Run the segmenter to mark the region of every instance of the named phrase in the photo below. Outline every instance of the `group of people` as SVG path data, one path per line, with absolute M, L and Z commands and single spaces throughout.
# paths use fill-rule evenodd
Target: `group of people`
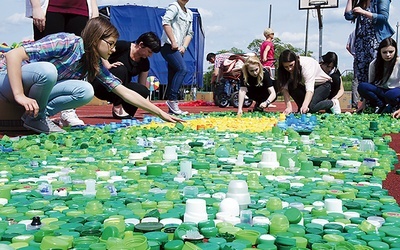
M 297 113 L 314 113 L 323 110 L 334 113 L 340 113 L 341 109 L 338 99 L 343 95 L 344 89 L 340 73 L 337 67 L 338 63 L 338 58 L 335 52 L 329 52 L 322 56 L 320 62 L 310 57 L 296 55 L 293 51 L 285 50 L 279 56 L 276 74 L 277 88 L 268 88 L 273 85 L 268 80 L 275 78 L 273 32 L 272 28 L 267 28 L 264 32 L 265 39 L 260 47 L 259 63 L 265 72 L 260 71 L 258 79 L 255 83 L 249 81 L 248 76 L 252 76 L 254 72 L 248 71 L 256 69 L 248 66 L 258 59 L 250 57 L 243 67 L 242 85 L 239 92 L 239 103 L 238 114 L 242 113 L 243 100 L 245 95 L 255 100 L 255 110 L 260 110 L 271 104 L 270 96 L 275 98 L 277 90 L 283 94 L 286 107 L 284 113 L 295 112 L 291 104 L 292 98 L 298 107 Z M 397 44 L 391 37 L 394 32 L 388 22 L 390 0 L 348 0 L 344 14 L 346 19 L 356 23 L 356 27 L 351 37 L 351 43 L 348 42 L 347 48 L 354 57 L 353 105 L 362 112 L 366 105 L 373 107 L 375 113 L 393 113 L 393 117 L 400 117 L 400 86 L 399 59 L 397 53 Z M 214 71 L 212 81 L 218 80 L 218 74 L 220 66 L 228 53 L 217 55 L 211 53 L 206 56 L 208 61 L 214 64 Z M 357 94 L 363 99 L 362 105 L 358 107 Z M 264 77 L 266 71 L 270 75 L 267 81 Z
M 353 99 L 357 98 L 354 93 L 356 89 L 362 101 L 362 105 L 358 108 L 358 112 L 364 111 L 368 106 L 372 108 L 375 113 L 393 113 L 393 117 L 398 117 L 400 114 L 399 108 L 400 100 L 400 92 L 399 88 L 400 80 L 400 76 L 398 73 L 398 58 L 396 41 L 391 38 L 394 32 L 388 21 L 391 0 L 348 0 L 345 9 L 345 19 L 355 23 L 355 29 L 349 37 L 347 48 L 354 57 L 353 70 L 354 68 L 353 95 Z
M 283 94 L 286 107 L 283 112 L 287 114 L 295 111 L 291 104 L 291 98 L 294 100 L 298 108 L 297 112 L 306 113 L 310 112 L 313 113 L 323 110 L 337 114 L 341 112 L 340 105 L 338 99 L 343 95 L 344 91 L 340 73 L 337 67 L 338 63 L 338 58 L 335 52 L 329 52 L 322 56 L 322 61 L 319 62 L 310 57 L 298 56 L 290 50 L 286 50 L 280 53 L 277 72 L 277 89 L 272 81 L 275 81 L 275 51 L 273 42 L 274 32 L 270 27 L 264 30 L 265 39 L 260 46 L 260 56 L 249 56 L 246 60 L 242 68 L 242 76 L 239 82 L 241 86 L 239 90 L 238 115 L 243 114 L 243 104 L 246 97 L 256 102 L 253 110 L 258 111 L 262 111 L 267 107 L 271 106 L 276 99 L 278 90 Z M 215 65 L 211 80 L 214 84 L 221 80 L 222 70 L 224 61 L 231 57 L 232 53 L 224 53 L 220 54 L 210 53 L 207 56 L 207 60 Z
M 194 14 L 185 6 L 189 0 L 177 0 L 169 5 L 162 20 L 163 32 L 161 39 L 152 32 L 143 33 L 135 42 L 120 41 L 118 31 L 107 18 L 99 17 L 96 0 L 79 1 L 59 0 L 27 0 L 27 16 L 33 19 L 35 41 L 25 43 L 20 47 L 12 50 L 0 57 L 0 98 L 5 101 L 17 103 L 25 108 L 25 112 L 21 118 L 24 123 L 24 127 L 40 133 L 66 132 L 48 118 L 60 112 L 63 125 L 80 125 L 84 124 L 77 116 L 74 109 L 90 102 L 94 96 L 113 103 L 113 117 L 124 118 L 133 116 L 139 107 L 169 122 L 177 122 L 183 120 L 173 115 L 185 114 L 179 108 L 177 95 L 187 71 L 183 56 L 193 36 L 192 23 Z M 169 113 L 163 111 L 147 99 L 149 92 L 145 86 L 147 75 L 150 67 L 148 57 L 160 51 L 167 63 L 169 84 L 167 90 Z M 138 75 L 138 83 L 131 83 L 132 76 Z

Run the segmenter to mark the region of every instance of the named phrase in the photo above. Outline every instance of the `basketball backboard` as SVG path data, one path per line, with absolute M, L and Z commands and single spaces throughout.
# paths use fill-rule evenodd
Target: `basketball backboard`
M 319 6 L 321 8 L 338 8 L 339 4 L 339 0 L 299 0 L 299 10 L 312 9 L 313 9 Z

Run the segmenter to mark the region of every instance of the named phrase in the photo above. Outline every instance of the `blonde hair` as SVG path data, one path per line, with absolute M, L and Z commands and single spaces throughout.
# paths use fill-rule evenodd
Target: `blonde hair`
M 255 65 L 259 68 L 259 72 L 257 76 L 257 82 L 256 86 L 262 86 L 263 84 L 263 80 L 264 74 L 263 67 L 258 57 L 256 56 L 250 56 L 245 62 L 242 68 L 244 83 L 244 84 L 248 86 L 249 85 L 248 82 L 249 75 L 248 68 L 250 65 Z
M 272 28 L 266 28 L 263 33 L 264 36 L 267 37 L 271 34 L 275 33 L 274 32 Z

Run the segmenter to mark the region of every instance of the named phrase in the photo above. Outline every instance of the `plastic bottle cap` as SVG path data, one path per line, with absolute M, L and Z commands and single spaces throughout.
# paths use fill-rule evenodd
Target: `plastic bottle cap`
M 300 210 L 296 208 L 291 207 L 287 209 L 286 209 L 284 213 L 284 214 L 288 219 L 291 224 L 296 224 L 300 222 L 302 218 L 302 214 Z

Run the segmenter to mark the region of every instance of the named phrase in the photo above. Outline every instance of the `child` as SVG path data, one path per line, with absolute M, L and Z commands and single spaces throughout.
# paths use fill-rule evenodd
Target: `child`
M 24 122 L 24 127 L 40 133 L 65 132 L 48 118 L 63 110 L 74 108 L 87 104 L 94 96 L 93 87 L 84 78 L 91 82 L 96 78 L 100 80 L 108 90 L 118 95 L 129 103 L 142 108 L 158 116 L 167 121 L 174 122 L 181 119 L 169 115 L 135 92 L 122 85 L 120 80 L 112 75 L 103 65 L 101 59 L 107 60 L 115 50 L 116 41 L 119 35 L 117 30 L 106 18 L 98 17 L 89 20 L 82 33 L 81 37 L 68 33 L 58 33 L 47 36 L 40 40 L 30 43 L 26 43 L 21 46 L 6 53 L 4 57 L 0 59 L 0 97 L 10 102 L 15 102 L 25 107 L 26 112 L 21 118 Z

